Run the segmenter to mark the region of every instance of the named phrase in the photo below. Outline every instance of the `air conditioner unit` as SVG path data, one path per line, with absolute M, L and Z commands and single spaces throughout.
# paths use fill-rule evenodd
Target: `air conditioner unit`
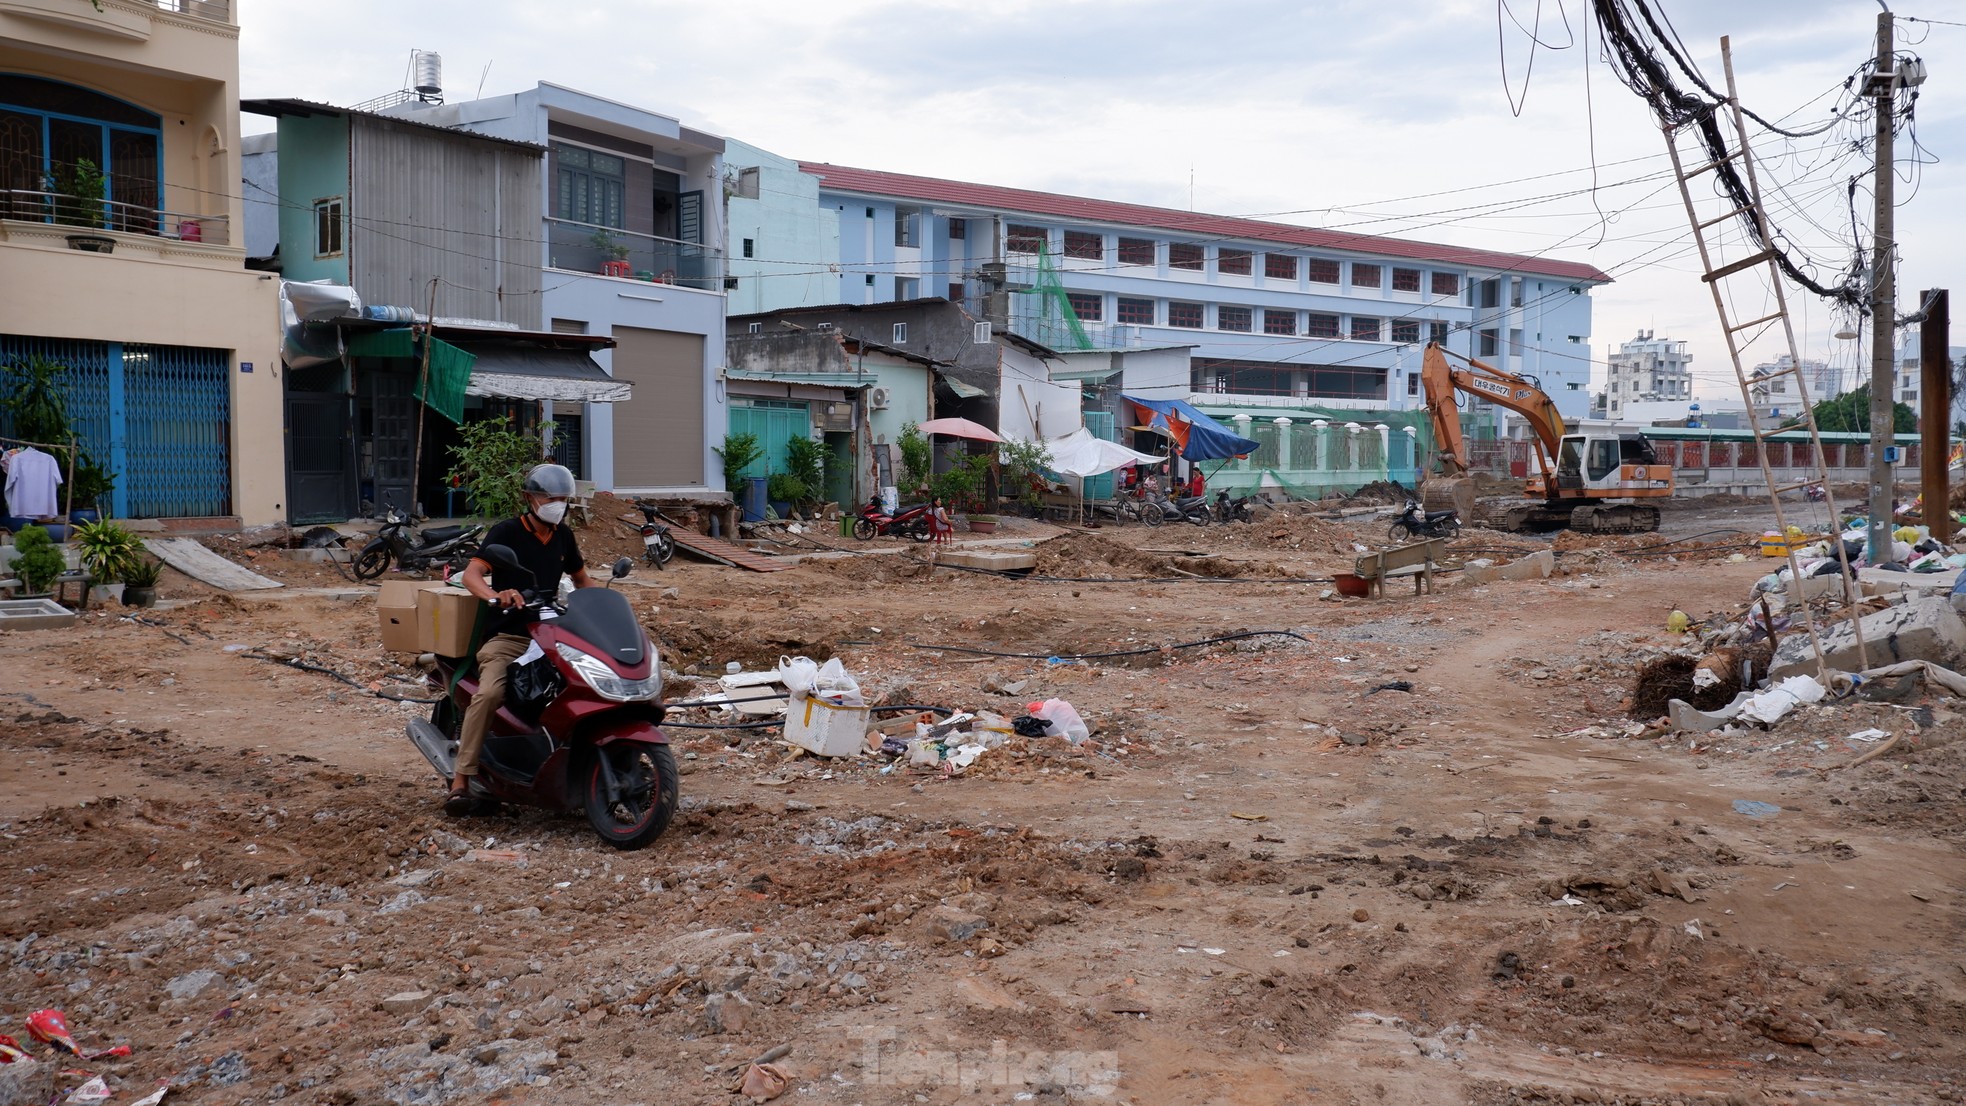
M 884 410 L 889 407 L 891 399 L 890 389 L 885 387 L 875 387 L 870 390 L 869 397 L 870 407 L 875 410 Z
M 835 328 L 833 322 L 821 322 L 816 325 L 816 329 L 822 331 L 830 331 Z

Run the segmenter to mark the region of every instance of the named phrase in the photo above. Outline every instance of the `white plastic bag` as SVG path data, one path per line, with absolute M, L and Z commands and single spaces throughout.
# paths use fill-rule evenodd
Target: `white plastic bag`
M 795 698 L 803 698 L 813 690 L 818 680 L 819 666 L 809 658 L 803 656 L 793 657 L 781 656 L 777 669 L 783 682 Z
M 848 673 L 838 658 L 832 658 L 819 667 L 813 691 L 822 698 L 836 705 L 857 707 L 866 705 L 856 679 Z
M 1797 675 L 1786 679 L 1769 689 L 1749 699 L 1736 717 L 1772 726 L 1798 706 L 1822 701 L 1827 693 L 1821 684 L 1811 676 Z
M 1054 698 L 1029 705 L 1029 715 L 1047 722 L 1047 736 L 1062 736 L 1075 745 L 1089 738 L 1089 729 L 1073 706 L 1066 700 Z

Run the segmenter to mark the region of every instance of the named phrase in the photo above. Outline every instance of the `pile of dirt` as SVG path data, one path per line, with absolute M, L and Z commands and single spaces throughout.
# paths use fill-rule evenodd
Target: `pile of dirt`
M 1307 515 L 1278 513 L 1258 520 L 1251 528 L 1251 539 L 1254 544 L 1276 548 L 1298 549 L 1309 552 L 1353 555 L 1355 536 L 1351 527 Z
M 1178 575 L 1171 570 L 1176 562 L 1174 558 L 1140 551 L 1113 539 L 1090 533 L 1078 532 L 1064 534 L 1040 543 L 1034 549 L 1037 556 L 1036 575 L 1067 577 L 1128 576 L 1168 577 Z
M 1588 551 L 1626 555 L 1635 554 L 1661 558 L 1669 556 L 1676 558 L 1723 559 L 1733 554 L 1748 551 L 1750 538 L 1739 533 L 1694 540 L 1671 541 L 1656 534 L 1595 534 L 1567 530 L 1558 532 L 1550 546 L 1559 553 Z
M 1392 505 L 1403 505 L 1407 500 L 1419 498 L 1414 491 L 1395 481 L 1381 480 L 1362 486 L 1344 499 L 1348 506 Z

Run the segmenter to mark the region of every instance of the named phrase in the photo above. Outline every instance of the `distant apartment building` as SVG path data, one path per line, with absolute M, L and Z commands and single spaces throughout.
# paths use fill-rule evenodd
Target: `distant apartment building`
M 1656 338 L 1654 331 L 1644 330 L 1608 355 L 1604 410 L 1607 417 L 1616 420 L 1626 419 L 1633 405 L 1645 404 L 1650 411 L 1659 403 L 1683 408 L 1694 399 L 1687 342 Z
M 1782 354 L 1773 361 L 1757 364 L 1751 371 L 1750 391 L 1757 409 L 1772 417 L 1797 413 L 1801 404 L 1802 391 L 1806 387 L 1808 402 L 1812 404 L 1833 398 L 1843 392 L 1841 368 L 1820 360 L 1804 359 L 1799 362 L 1801 372 L 1791 374 L 1788 369 L 1798 364 L 1789 354 Z
M 944 295 L 980 319 L 1057 351 L 1192 346 L 1190 385 L 1207 410 L 1228 405 L 1403 410 L 1421 408 L 1420 353 L 1428 341 L 1538 380 L 1570 418 L 1586 414 L 1592 290 L 1610 278 L 1587 264 L 818 163 L 801 163 L 802 171 L 819 178 L 818 203 L 837 235 L 840 256 L 812 301 L 869 304 Z
M 1914 411 L 1922 413 L 1924 398 L 1923 392 L 1921 345 L 1922 328 L 1918 323 L 1905 327 L 1895 354 L 1896 399 L 1911 407 Z M 1952 407 L 1947 420 L 1949 426 L 1966 418 L 1966 364 L 1966 346 L 1949 346 L 1948 353 L 1952 398 Z

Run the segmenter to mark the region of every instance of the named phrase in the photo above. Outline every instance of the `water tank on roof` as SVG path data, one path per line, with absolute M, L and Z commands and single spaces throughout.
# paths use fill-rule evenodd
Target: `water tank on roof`
M 412 72 L 412 89 L 421 99 L 441 102 L 442 95 L 441 76 L 441 57 L 437 52 L 419 50 L 414 52 Z

